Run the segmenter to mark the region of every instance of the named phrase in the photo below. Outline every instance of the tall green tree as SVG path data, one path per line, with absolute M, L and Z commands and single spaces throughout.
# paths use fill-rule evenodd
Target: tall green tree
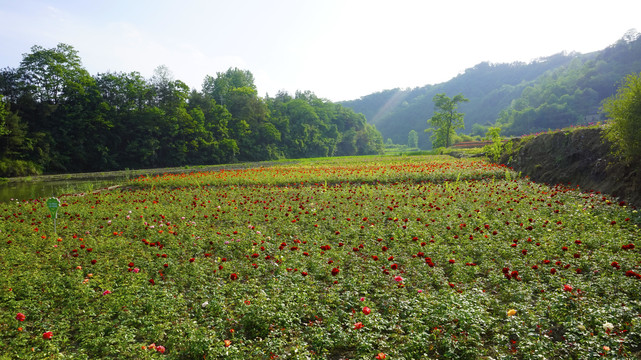
M 202 90 L 205 94 L 210 96 L 222 105 L 226 105 L 228 93 L 235 88 L 247 87 L 256 90 L 253 74 L 249 71 L 236 68 L 230 68 L 225 72 L 216 72 L 216 78 L 209 76 L 208 74 L 203 82 Z
M 418 146 L 418 133 L 414 130 L 413 129 L 409 132 L 408 137 L 408 147 L 411 148 L 417 148 Z
M 57 104 L 64 99 L 65 88 L 68 88 L 71 83 L 78 82 L 89 75 L 82 67 L 80 58 L 77 51 L 71 46 L 66 44 L 60 43 L 54 48 L 50 49 L 46 49 L 40 46 L 32 46 L 30 54 L 24 54 L 18 72 L 24 84 L 31 92 L 37 101 L 53 104 Z
M 628 75 L 623 84 L 617 91 L 616 95 L 606 99 L 603 105 L 603 110 L 611 120 L 606 130 L 606 135 L 616 147 L 616 152 L 623 156 L 627 161 L 641 163 L 641 73 Z
M 456 134 L 456 129 L 464 128 L 464 114 L 457 111 L 459 103 L 470 101 L 461 94 L 456 95 L 452 98 L 447 97 L 444 93 L 434 95 L 433 100 L 435 107 L 435 114 L 427 121 L 431 128 L 425 130 L 428 132 L 433 131 L 432 140 L 433 148 L 450 146 L 452 137 Z

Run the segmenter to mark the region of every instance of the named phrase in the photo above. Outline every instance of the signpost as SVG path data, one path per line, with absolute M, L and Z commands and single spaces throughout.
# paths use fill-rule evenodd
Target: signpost
M 53 198 L 49 198 L 46 202 L 46 204 L 49 209 L 54 222 L 54 233 L 57 234 L 56 224 L 57 218 L 57 212 L 60 205 L 60 202 L 58 198 L 52 197 Z

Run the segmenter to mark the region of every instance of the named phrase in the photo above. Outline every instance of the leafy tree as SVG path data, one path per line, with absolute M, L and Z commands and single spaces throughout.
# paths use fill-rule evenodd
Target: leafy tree
M 456 134 L 456 129 L 464 127 L 464 114 L 457 112 L 458 103 L 470 101 L 461 94 L 456 95 L 453 99 L 448 97 L 443 93 L 434 95 L 433 100 L 435 107 L 435 114 L 426 122 L 433 127 L 425 131 L 433 131 L 432 142 L 434 148 L 441 147 L 450 147 L 452 136 Z
M 23 87 L 20 82 L 20 76 L 18 73 L 17 69 L 9 68 L 0 69 L 0 95 L 4 96 L 7 102 L 17 102 Z
M 221 104 L 225 105 L 227 102 L 227 96 L 230 91 L 237 88 L 247 87 L 256 90 L 253 74 L 247 70 L 241 70 L 237 68 L 230 68 L 225 72 L 216 72 L 216 78 L 207 75 L 203 83 L 202 91 L 214 99 Z
M 259 99 L 251 72 L 234 68 L 205 79 L 202 92 L 190 90 L 186 84 L 175 79 L 166 66 L 157 67 L 151 79 L 146 80 L 138 73 L 108 73 L 91 76 L 82 68 L 77 52 L 70 46 L 62 44 L 52 50 L 34 46 L 31 54 L 25 54 L 19 69 L 0 69 L 0 96 L 3 100 L 0 110 L 0 176 L 63 171 L 82 171 L 206 164 L 297 157 L 371 154 L 382 152 L 382 137 L 375 127 L 368 124 L 364 116 L 340 105 L 319 98 L 309 91 L 297 92 L 294 98 L 280 91 L 276 98 Z
M 625 79 L 623 85 L 619 87 L 616 94 L 605 101 L 603 105 L 603 110 L 611 120 L 606 129 L 606 136 L 614 145 L 617 153 L 623 156 L 628 162 L 641 162 L 641 73 L 628 75 Z
M 483 150 L 488 158 L 493 161 L 498 161 L 501 154 L 502 148 L 501 127 L 490 127 L 487 131 L 486 135 L 483 139 L 487 141 L 492 141 L 492 143 L 484 146 Z
M 4 101 L 3 102 L 3 97 L 4 96 L 0 95 L 0 136 L 3 136 L 9 134 L 10 132 L 7 128 L 6 123 L 6 119 L 9 113 L 7 109 L 6 110 L 6 105 Z
M 411 148 L 417 148 L 418 146 L 418 133 L 414 130 L 413 129 L 409 132 L 408 137 L 408 147 Z
M 33 46 L 30 54 L 24 54 L 18 72 L 23 82 L 31 91 L 37 101 L 53 104 L 58 104 L 63 98 L 65 89 L 71 83 L 76 81 L 80 78 L 87 76 L 89 74 L 82 68 L 80 58 L 76 50 L 72 46 L 65 44 L 59 43 L 56 48 L 48 49 L 38 46 Z
M 376 129 L 375 125 L 371 124 L 366 124 L 365 129 L 357 134 L 356 145 L 358 149 L 357 155 L 367 155 L 382 154 L 384 151 L 383 138 L 380 132 Z

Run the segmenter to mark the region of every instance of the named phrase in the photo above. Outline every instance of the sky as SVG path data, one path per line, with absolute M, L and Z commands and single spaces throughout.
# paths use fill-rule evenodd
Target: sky
M 603 49 L 614 43 L 632 28 L 641 31 L 641 0 L 542 0 L 532 1 L 510 0 L 388 0 L 178 0 L 72 0 L 66 1 L 0 0 L 0 18 L 3 24 L 0 33 L 0 68 L 18 68 L 23 57 L 35 45 L 50 49 L 61 43 L 71 45 L 78 53 L 86 70 L 91 74 L 135 71 L 149 79 L 158 66 L 165 65 L 175 77 L 200 92 L 204 78 L 234 67 L 252 72 L 259 96 L 275 96 L 278 91 L 311 91 L 320 97 L 333 101 L 351 100 L 387 89 L 417 87 L 445 82 L 481 62 L 502 63 L 527 62 L 564 51 L 586 53 Z

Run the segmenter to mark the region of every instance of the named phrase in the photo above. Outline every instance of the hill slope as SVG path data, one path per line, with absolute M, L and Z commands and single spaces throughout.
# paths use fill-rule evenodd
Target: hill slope
M 465 113 L 465 134 L 483 134 L 485 126 L 493 125 L 500 119 L 498 124 L 505 129 L 504 133 L 519 135 L 549 128 L 560 128 L 565 126 L 589 121 L 598 110 L 602 100 L 611 95 L 620 79 L 627 74 L 641 71 L 641 40 L 635 31 L 630 31 L 621 39 L 606 49 L 589 54 L 561 53 L 536 60 L 530 63 L 493 64 L 486 62 L 480 63 L 447 82 L 413 89 L 392 89 L 368 95 L 356 100 L 342 102 L 342 105 L 364 114 L 370 123 L 374 124 L 384 137 L 400 144 L 406 143 L 409 131 L 414 130 L 419 133 L 419 147 L 430 148 L 431 144 L 424 130 L 427 126 L 426 120 L 433 115 L 433 96 L 440 92 L 452 96 L 461 93 L 471 101 L 460 106 L 460 111 Z

